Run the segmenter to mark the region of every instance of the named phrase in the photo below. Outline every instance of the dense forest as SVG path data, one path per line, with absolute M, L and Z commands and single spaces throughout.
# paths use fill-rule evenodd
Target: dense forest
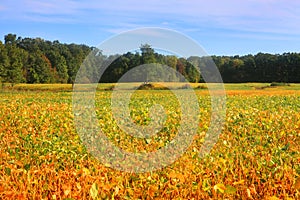
M 86 57 L 91 53 L 95 55 L 94 63 L 105 62 L 110 62 L 109 66 L 103 74 L 101 78 L 100 82 L 116 82 L 124 73 L 133 68 L 140 65 L 150 63 L 158 63 L 169 66 L 175 69 L 185 77 L 189 82 L 203 82 L 201 75 L 194 66 L 198 67 L 205 64 L 205 57 L 192 56 L 188 58 L 179 58 L 175 56 L 160 54 L 154 51 L 149 44 L 145 44 L 141 45 L 140 50 L 135 52 L 131 52 L 121 55 L 114 55 L 108 56 L 102 55 L 101 50 L 94 47 L 90 47 L 86 45 L 70 44 L 63 44 L 58 41 L 49 41 L 39 38 L 24 38 L 18 37 L 14 34 L 9 34 L 4 37 L 4 43 L 0 42 L 0 82 L 5 83 L 73 83 L 77 72 Z M 259 53 L 255 55 L 233 56 L 213 56 L 211 57 L 217 66 L 222 76 L 224 82 L 230 82 L 234 83 L 245 82 L 288 82 L 293 83 L 300 82 L 300 53 L 291 53 L 277 54 Z M 86 80 L 92 82 L 97 80 L 99 72 L 95 67 L 87 68 L 87 74 L 94 74 L 95 80 Z M 90 63 L 91 67 L 94 64 Z

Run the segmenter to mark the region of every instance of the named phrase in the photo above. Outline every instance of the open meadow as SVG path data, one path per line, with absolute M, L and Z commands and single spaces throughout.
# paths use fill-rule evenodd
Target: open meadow
M 72 109 L 72 85 L 24 85 L 4 86 L 0 91 L 0 199 L 188 199 L 300 199 L 300 85 L 280 86 L 269 87 L 270 84 L 246 83 L 248 84 L 225 84 L 227 97 L 225 125 L 218 140 L 208 156 L 201 158 L 197 156 L 210 122 L 210 97 L 204 84 L 192 84 L 199 101 L 200 117 L 197 134 L 188 150 L 173 164 L 160 170 L 144 173 L 130 173 L 117 171 L 101 163 L 90 154 L 84 146 L 75 130 Z M 131 106 L 131 117 L 138 124 L 148 124 L 150 120 L 147 109 L 152 105 L 158 103 L 165 107 L 167 118 L 163 129 L 149 140 L 133 137 L 122 131 L 117 125 L 111 114 L 110 105 L 112 84 L 99 84 L 96 96 L 96 111 L 100 126 L 111 142 L 127 151 L 134 152 L 146 152 L 153 151 L 166 145 L 174 138 L 178 130 L 181 113 L 179 104 L 170 90 L 136 90 L 133 96 Z

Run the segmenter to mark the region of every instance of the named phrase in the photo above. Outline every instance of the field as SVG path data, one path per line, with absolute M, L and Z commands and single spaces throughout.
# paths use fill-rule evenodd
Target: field
M 200 120 L 197 134 L 188 150 L 173 164 L 160 170 L 145 173 L 121 172 L 102 164 L 89 153 L 82 143 L 74 127 L 72 107 L 72 85 L 16 85 L 12 87 L 8 86 L 0 90 L 0 199 L 187 199 L 300 199 L 300 85 L 294 84 L 288 86 L 270 87 L 266 84 L 250 83 L 246 84 L 226 84 L 227 101 L 226 122 L 218 141 L 208 155 L 202 158 L 198 157 L 198 150 L 203 142 L 205 133 L 209 127 L 210 111 L 210 97 L 206 89 L 195 89 L 200 107 Z M 112 117 L 110 108 L 111 90 L 112 84 L 100 84 L 96 96 L 96 111 L 100 126 L 110 140 L 115 144 L 130 152 L 149 152 L 164 146 L 173 140 L 178 130 L 181 113 L 179 105 L 174 96 L 169 90 L 138 90 L 134 94 L 131 106 L 131 117 L 138 124 L 148 124 L 150 120 L 148 114 L 148 108 L 153 104 L 158 103 L 164 106 L 167 111 L 167 118 L 163 130 L 148 140 L 133 137 L 120 130 Z

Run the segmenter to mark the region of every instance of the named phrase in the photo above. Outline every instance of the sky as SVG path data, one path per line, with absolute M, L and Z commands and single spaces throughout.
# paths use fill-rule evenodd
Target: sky
M 68 43 L 85 44 L 91 46 L 96 46 L 106 40 L 125 31 L 139 28 L 150 27 L 167 28 L 181 33 L 197 42 L 210 55 L 238 55 L 255 54 L 259 52 L 270 53 L 300 52 L 300 1 L 296 0 L 289 1 L 285 0 L 150 0 L 146 1 L 136 0 L 81 0 L 0 0 L 0 37 L 3 42 L 5 34 L 12 33 L 22 37 L 38 37 L 48 40 L 58 40 L 62 43 Z

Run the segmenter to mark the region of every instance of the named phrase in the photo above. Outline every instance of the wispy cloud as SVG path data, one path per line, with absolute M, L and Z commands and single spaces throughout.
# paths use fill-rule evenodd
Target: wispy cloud
M 104 4 L 91 3 L 91 6 L 95 9 L 106 10 L 107 13 L 111 14 L 110 18 L 114 19 L 114 13 L 123 13 L 120 15 L 135 17 L 135 23 L 139 23 L 140 19 L 148 20 L 145 25 L 155 26 L 160 25 L 161 21 L 173 21 L 186 24 L 186 26 L 191 28 L 196 27 L 205 27 L 206 25 L 234 30 L 281 33 L 292 32 L 300 33 L 300 14 L 299 16 L 300 5 L 300 1 L 293 1 L 292 3 L 281 0 L 271 0 L 267 1 L 255 0 L 246 0 L 242 1 L 236 0 L 226 1 L 212 0 L 208 1 L 200 0 L 183 0 L 174 2 L 170 0 L 160 1 L 162 0 L 143 1 L 143 2 L 135 0 L 123 1 L 114 1 L 108 1 Z M 176 22 L 175 25 L 168 25 L 172 28 L 176 28 Z M 119 18 L 122 22 L 125 19 Z
M 115 34 L 129 30 L 142 27 L 158 27 L 174 29 L 192 35 L 209 36 L 233 38 L 280 40 L 295 40 L 300 37 L 300 1 L 272 0 L 228 0 L 224 1 L 216 0 L 152 0 L 148 1 L 134 0 L 112 0 L 108 1 L 90 0 L 83 1 L 77 0 L 49 0 L 45 1 L 37 0 L 2 0 L 0 4 L 0 22 L 13 21 L 17 24 L 24 22 L 28 23 L 35 22 L 44 24 L 77 25 L 81 27 L 87 26 L 94 27 L 107 35 Z
M 3 6 L 11 8 L 11 13 L 17 13 L 11 17 L 21 18 L 18 20 L 27 20 L 60 23 L 101 23 L 102 25 L 110 27 L 107 31 L 113 32 L 125 30 L 129 28 L 136 28 L 140 26 L 162 26 L 172 28 L 176 28 L 176 24 L 163 23 L 169 21 L 177 22 L 186 24 L 187 28 L 204 27 L 206 25 L 234 30 L 253 31 L 284 33 L 292 31 L 300 34 L 300 14 L 299 16 L 300 5 L 300 1 L 268 0 L 263 1 L 259 0 L 232 0 L 226 1 L 212 0 L 208 1 L 204 0 L 177 0 L 179 1 L 167 0 L 163 1 L 159 0 L 144 1 L 136 0 L 117 0 L 105 1 L 91 0 L 87 1 L 69 0 L 50 0 L 46 1 L 32 0 L 26 0 L 19 4 L 8 0 L 4 0 Z

